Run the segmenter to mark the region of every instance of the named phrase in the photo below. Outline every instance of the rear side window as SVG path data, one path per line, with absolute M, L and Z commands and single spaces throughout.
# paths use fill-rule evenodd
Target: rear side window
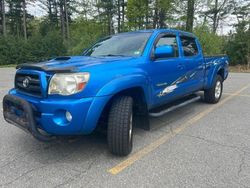
M 174 53 L 173 57 L 178 57 L 178 47 L 177 43 L 176 36 L 170 35 L 172 36 L 167 35 L 162 37 L 161 37 L 156 44 L 156 47 L 167 45 L 169 45 L 173 47 L 174 49 Z
M 181 41 L 184 54 L 184 56 L 194 56 L 198 54 L 198 48 L 196 43 L 195 38 L 187 37 L 180 37 Z

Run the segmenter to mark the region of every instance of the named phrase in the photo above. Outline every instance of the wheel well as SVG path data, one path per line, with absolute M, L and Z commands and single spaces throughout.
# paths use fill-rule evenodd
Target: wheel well
M 98 129 L 102 129 L 107 127 L 107 119 L 110 109 L 112 102 L 116 97 L 121 96 L 129 96 L 133 98 L 133 104 L 134 102 L 133 110 L 135 114 L 142 115 L 148 112 L 147 104 L 145 95 L 144 90 L 140 87 L 135 87 L 127 89 L 126 89 L 119 92 L 112 96 L 112 98 L 108 101 L 103 110 L 98 122 Z
M 222 67 L 218 72 L 217 74 L 221 76 L 224 81 L 224 69 Z

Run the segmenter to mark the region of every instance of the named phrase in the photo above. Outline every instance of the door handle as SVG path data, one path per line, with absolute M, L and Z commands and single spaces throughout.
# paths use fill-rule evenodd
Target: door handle
M 179 64 L 177 67 L 178 69 L 182 70 L 186 67 L 182 64 Z

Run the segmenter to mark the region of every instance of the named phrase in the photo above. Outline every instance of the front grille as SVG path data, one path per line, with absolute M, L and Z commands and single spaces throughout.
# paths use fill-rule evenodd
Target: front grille
M 40 80 L 39 75 L 33 74 L 31 74 L 17 73 L 15 77 L 15 88 L 20 91 L 23 92 L 33 95 L 38 96 L 42 96 L 42 93 Z

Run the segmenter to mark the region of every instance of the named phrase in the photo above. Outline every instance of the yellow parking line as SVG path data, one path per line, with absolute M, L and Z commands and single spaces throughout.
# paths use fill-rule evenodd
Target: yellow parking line
M 217 104 L 212 106 L 208 108 L 204 111 L 200 113 L 199 113 L 177 128 L 175 129 L 170 133 L 168 133 L 159 138 L 143 148 L 131 155 L 126 159 L 120 163 L 110 169 L 107 171 L 113 175 L 115 175 L 119 173 L 128 167 L 148 154 L 156 149 L 160 146 L 168 141 L 187 128 L 191 126 L 198 121 L 207 115 L 212 111 L 216 109 L 224 104 L 229 100 L 238 95 L 243 91 L 248 88 L 250 84 L 247 84 L 249 85 L 243 87 L 239 90 L 231 95 L 230 95 Z

